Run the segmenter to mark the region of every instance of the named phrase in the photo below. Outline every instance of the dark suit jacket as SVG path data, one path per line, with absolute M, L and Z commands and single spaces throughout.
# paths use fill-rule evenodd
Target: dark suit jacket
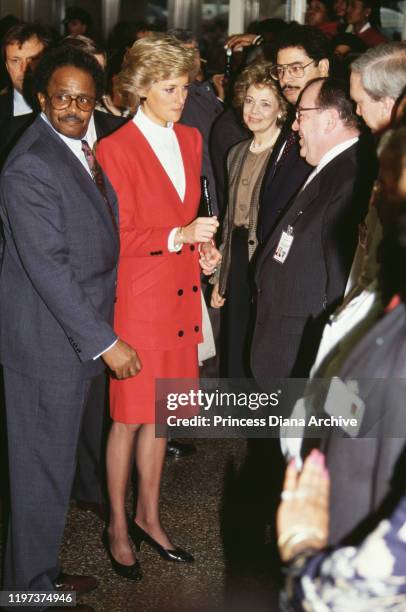
M 291 122 L 289 118 L 285 124 L 274 147 L 272 154 L 269 160 L 266 172 L 264 177 L 260 196 L 259 213 L 257 225 L 257 235 L 260 246 L 257 253 L 258 257 L 279 217 L 283 214 L 287 206 L 297 194 L 312 170 L 311 166 L 300 156 L 300 149 L 297 136 L 285 155 L 277 162 L 282 147 L 291 134 Z
M 251 133 L 248 129 L 244 128 L 237 119 L 234 109 L 228 108 L 217 118 L 212 127 L 209 146 L 210 156 L 216 183 L 217 199 L 220 215 L 221 217 L 225 213 L 228 187 L 226 178 L 227 176 L 227 157 L 230 150 L 234 145 L 250 137 Z
M 218 99 L 209 81 L 200 82 L 196 81 L 190 84 L 187 97 L 180 121 L 184 125 L 197 128 L 202 136 L 203 142 L 202 175 L 207 177 L 209 182 L 209 188 L 214 214 L 218 214 L 218 209 L 215 179 L 209 153 L 209 142 L 211 129 L 214 122 L 224 109 L 222 102 Z
M 39 116 L 26 131 L 8 157 L 0 179 L 0 214 L 4 225 L 5 245 L 0 280 L 0 356 L 2 365 L 33 377 L 56 379 L 89 378 L 102 372 L 104 365 L 101 359 L 92 360 L 113 342 L 116 337 L 111 326 L 115 292 L 116 270 L 119 249 L 118 234 L 106 202 L 88 172 L 61 139 Z M 117 201 L 113 190 L 106 178 L 107 193 L 113 210 L 117 215 Z
M 99 140 L 111 134 L 120 127 L 129 121 L 129 117 L 120 117 L 98 110 L 94 110 L 94 118 L 96 130 L 97 139 Z
M 15 143 L 18 138 L 23 132 L 32 122 L 35 117 L 34 113 L 30 113 L 15 117 L 13 115 L 13 89 L 10 87 L 2 91 L 0 95 L 0 167 L 2 166 L 6 158 L 7 154 Z
M 342 298 L 357 241 L 359 223 L 365 215 L 373 178 L 366 169 L 358 167 L 358 146 L 356 143 L 331 161 L 292 202 L 271 234 L 257 261 L 256 275 L 257 293 L 257 315 L 252 346 L 251 363 L 254 376 L 260 384 L 265 384 L 271 378 L 306 377 L 314 360 L 327 316 Z M 289 225 L 294 227 L 294 239 L 286 261 L 282 264 L 272 259 L 282 233 Z

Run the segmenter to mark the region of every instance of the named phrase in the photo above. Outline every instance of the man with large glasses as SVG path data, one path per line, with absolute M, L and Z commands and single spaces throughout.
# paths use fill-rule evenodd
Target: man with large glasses
M 293 107 L 306 84 L 312 79 L 327 76 L 329 72 L 330 42 L 317 28 L 294 24 L 280 35 L 274 42 L 275 52 L 275 63 L 270 69 L 271 76 L 277 81 L 285 98 L 292 106 L 284 127 L 270 157 L 262 188 L 257 232 L 260 245 L 264 246 L 272 228 L 291 200 L 298 192 L 312 169 L 300 156 L 297 137 L 292 131 L 291 127 L 294 117 Z M 235 49 L 252 43 L 255 35 L 244 34 L 232 37 L 228 42 L 229 47 Z
M 294 26 L 285 32 L 276 43 L 276 63 L 271 69 L 271 76 L 278 82 L 284 96 L 291 105 L 295 105 L 301 92 L 308 82 L 315 78 L 326 77 L 329 73 L 329 62 L 330 48 L 328 40 L 318 29 L 307 26 Z M 266 241 L 277 219 L 286 207 L 289 201 L 296 195 L 311 171 L 310 166 L 300 157 L 297 139 L 291 132 L 291 127 L 294 116 L 293 111 L 288 117 L 283 135 L 284 141 L 280 147 L 280 159 L 276 158 L 273 166 L 271 159 L 264 181 L 263 190 L 261 196 L 259 222 L 259 236 L 262 242 Z
M 0 213 L 4 229 L 5 245 L 0 281 L 0 357 L 4 372 L 10 475 L 11 513 L 6 547 L 3 589 L 8 590 L 56 591 L 70 587 L 81 593 L 96 587 L 97 582 L 91 577 L 64 576 L 59 573 L 58 558 L 75 468 L 75 456 L 81 423 L 91 384 L 107 365 L 119 379 L 136 375 L 141 367 L 136 351 L 117 337 L 111 328 L 119 247 L 118 241 L 116 196 L 99 166 L 85 137 L 92 112 L 103 87 L 103 72 L 93 57 L 74 48 L 59 48 L 43 56 L 35 72 L 36 89 L 42 112 L 21 138 L 7 159 L 0 182 Z M 44 605 L 38 604 L 31 609 L 44 609 Z M 86 606 L 77 606 L 82 610 L 91 610 Z

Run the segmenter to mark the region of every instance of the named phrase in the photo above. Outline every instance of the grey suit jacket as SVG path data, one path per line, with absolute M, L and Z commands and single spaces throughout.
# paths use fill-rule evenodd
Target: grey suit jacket
M 358 166 L 357 145 L 353 145 L 330 162 L 291 203 L 271 234 L 267 243 L 259 254 L 256 267 L 257 301 L 257 314 L 251 354 L 251 365 L 255 378 L 264 387 L 271 378 L 307 377 L 314 360 L 327 316 L 342 299 L 357 241 L 359 223 L 364 217 L 372 184 L 372 177 Z M 287 230 L 292 225 L 294 238 L 289 254 L 283 264 L 276 262 L 273 257 L 283 230 Z
M 382 518 L 390 513 L 405 488 L 406 458 L 405 454 L 406 420 L 406 306 L 402 304 L 377 322 L 355 347 L 337 374 L 343 381 L 356 380 L 360 389 L 357 394 L 365 402 L 365 411 L 360 434 L 366 437 L 353 439 L 339 436 L 332 430 L 328 438 L 322 441 L 322 448 L 326 454 L 331 483 L 330 530 L 331 543 L 335 544 L 345 538 L 351 542 L 358 541 Z
M 89 174 L 63 141 L 39 116 L 26 131 L 8 157 L 0 179 L 0 214 L 3 221 L 5 244 L 0 280 L 0 358 L 3 365 L 33 377 L 65 379 L 92 377 L 101 372 L 104 366 L 102 359 L 92 360 L 117 338 L 111 327 L 115 293 L 116 269 L 119 250 L 118 234 L 106 202 Z M 117 202 L 111 184 L 105 179 L 110 204 L 117 216 Z

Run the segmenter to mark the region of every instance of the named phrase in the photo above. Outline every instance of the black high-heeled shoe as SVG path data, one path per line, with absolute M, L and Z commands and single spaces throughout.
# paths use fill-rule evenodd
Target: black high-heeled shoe
M 137 559 L 134 564 L 129 566 L 119 563 L 114 557 L 111 552 L 110 547 L 108 533 L 106 528 L 103 532 L 102 538 L 102 542 L 108 555 L 111 562 L 112 568 L 117 574 L 129 580 L 135 581 L 139 581 L 143 576 L 140 565 Z
M 191 554 L 179 547 L 172 549 L 166 549 L 155 540 L 136 523 L 132 522 L 130 529 L 130 535 L 136 547 L 139 552 L 142 540 L 152 548 L 155 549 L 162 558 L 168 561 L 183 562 L 189 563 L 194 562 L 194 558 Z

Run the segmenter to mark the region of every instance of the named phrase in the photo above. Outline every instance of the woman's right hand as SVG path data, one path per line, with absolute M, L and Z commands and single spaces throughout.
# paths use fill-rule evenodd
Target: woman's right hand
M 281 557 L 283 561 L 288 562 L 297 554 L 308 548 L 319 550 L 323 549 L 327 544 L 329 529 L 329 502 L 330 484 L 329 475 L 325 465 L 325 456 L 315 448 L 305 460 L 302 471 L 298 473 L 293 460 L 287 465 L 281 503 L 278 509 L 277 518 L 278 544 Z
M 219 227 L 219 223 L 216 216 L 211 217 L 198 217 L 190 224 L 182 228 L 179 237 L 179 231 L 175 241 L 185 244 L 203 243 L 211 240 Z
M 213 285 L 213 287 L 211 297 L 211 307 L 214 308 L 220 308 L 224 305 L 225 301 L 224 297 L 220 295 L 219 290 L 219 284 L 218 282 Z

